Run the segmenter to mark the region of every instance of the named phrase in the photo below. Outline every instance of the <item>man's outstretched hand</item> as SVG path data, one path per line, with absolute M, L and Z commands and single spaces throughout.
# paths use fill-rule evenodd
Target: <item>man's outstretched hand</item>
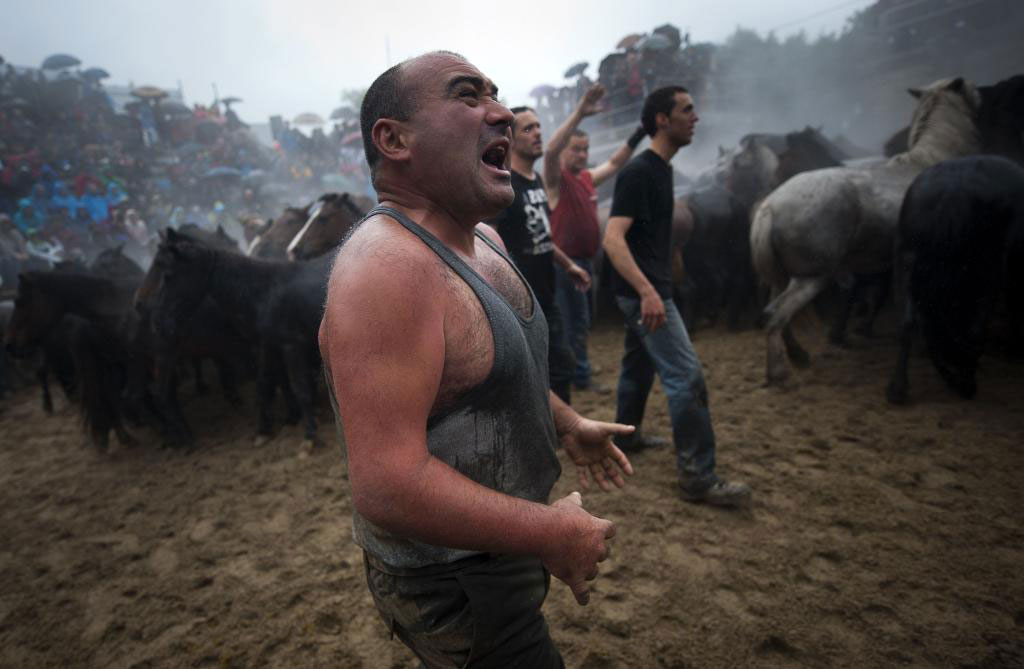
M 633 475 L 633 469 L 627 457 L 612 441 L 613 436 L 632 434 L 636 429 L 632 426 L 614 423 L 608 423 L 580 417 L 569 430 L 560 435 L 560 441 L 570 458 L 576 466 L 581 487 L 585 490 L 589 489 L 590 475 L 603 491 L 613 491 L 613 486 L 621 488 L 626 484 L 622 474 Z
M 563 541 L 552 547 L 549 555 L 541 556 L 542 561 L 551 574 L 568 585 L 581 607 L 590 601 L 590 582 L 598 576 L 598 564 L 609 556 L 606 541 L 614 536 L 616 527 L 609 521 L 593 516 L 583 509 L 581 494 L 575 491 L 566 497 L 556 501 L 550 506 L 563 514 L 566 530 Z

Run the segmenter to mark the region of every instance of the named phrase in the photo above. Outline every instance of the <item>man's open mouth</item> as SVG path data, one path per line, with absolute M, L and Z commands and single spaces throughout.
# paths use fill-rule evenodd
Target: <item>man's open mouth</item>
M 489 166 L 501 171 L 505 171 L 505 162 L 508 150 L 508 144 L 507 140 L 502 139 L 491 145 L 484 153 L 482 157 L 482 161 Z

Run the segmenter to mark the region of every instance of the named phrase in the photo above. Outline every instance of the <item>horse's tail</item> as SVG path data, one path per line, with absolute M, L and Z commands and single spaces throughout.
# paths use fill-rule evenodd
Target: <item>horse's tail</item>
M 89 321 L 68 315 L 61 324 L 68 329 L 69 341 L 79 386 L 80 412 L 81 421 L 87 433 L 91 434 L 95 444 L 99 440 L 104 442 L 109 431 L 120 424 L 119 394 L 121 379 L 116 366 L 111 364 L 111 354 L 115 355 L 109 338 L 102 333 Z
M 756 210 L 751 224 L 750 235 L 751 261 L 756 272 L 764 284 L 774 290 L 779 290 L 784 287 L 788 278 L 783 270 L 778 264 L 772 239 L 773 213 L 770 202 L 763 202 Z

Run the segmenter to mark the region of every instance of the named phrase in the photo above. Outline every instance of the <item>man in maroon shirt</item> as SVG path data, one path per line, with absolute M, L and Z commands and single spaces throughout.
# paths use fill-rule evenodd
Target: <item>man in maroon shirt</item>
M 583 119 L 600 111 L 599 103 L 606 90 L 599 83 L 586 92 L 573 112 L 554 133 L 545 151 L 544 182 L 550 208 L 552 233 L 555 244 L 578 265 L 593 276 L 593 259 L 601 245 L 601 234 L 597 211 L 596 187 L 613 176 L 627 163 L 635 148 L 645 135 L 641 126 L 607 161 L 592 170 L 587 168 L 589 153 L 589 139 L 586 132 L 578 128 Z M 573 382 L 576 388 L 606 394 L 611 390 L 593 380 L 587 353 L 587 338 L 591 322 L 590 294 L 579 291 L 563 270 L 559 268 L 556 275 L 556 300 L 564 319 L 569 342 L 576 359 Z

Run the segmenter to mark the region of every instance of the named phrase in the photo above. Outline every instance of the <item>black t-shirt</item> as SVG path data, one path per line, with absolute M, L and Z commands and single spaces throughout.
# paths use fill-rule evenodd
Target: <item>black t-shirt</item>
M 671 230 L 674 200 L 673 195 L 673 177 L 671 165 L 649 149 L 637 156 L 626 165 L 617 177 L 610 217 L 620 216 L 632 218 L 633 222 L 626 234 L 626 242 L 640 270 L 663 299 L 670 299 L 672 295 L 671 252 Z M 616 295 L 637 298 L 636 290 L 613 268 L 613 282 Z
M 515 194 L 514 203 L 488 223 L 496 228 L 513 260 L 529 284 L 543 310 L 547 310 L 554 298 L 554 284 L 555 280 L 553 246 L 549 218 L 550 212 L 546 192 L 539 174 L 532 181 L 512 170 L 511 181 Z

